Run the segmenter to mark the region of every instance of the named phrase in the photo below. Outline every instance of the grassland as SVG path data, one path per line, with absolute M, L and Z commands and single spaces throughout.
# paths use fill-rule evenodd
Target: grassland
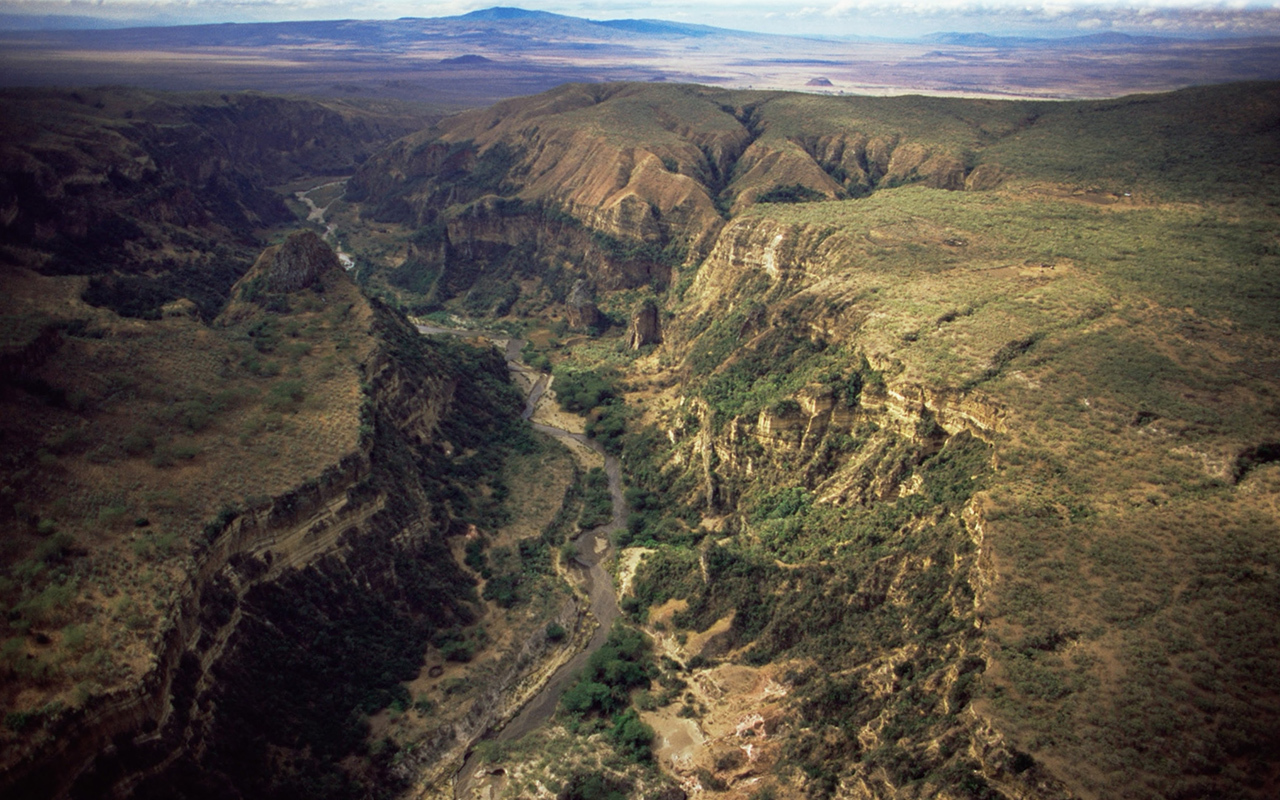
M 360 381 L 356 365 L 368 356 L 367 310 L 350 281 L 334 281 L 323 299 L 309 291 L 293 298 L 293 312 L 210 329 L 186 313 L 153 322 L 126 320 L 83 304 L 77 294 L 83 280 L 7 272 L 4 281 L 9 298 L 26 300 L 23 316 L 60 332 L 61 344 L 39 369 L 6 389 L 4 489 L 9 504 L 3 555 L 6 575 L 2 585 L 8 629 L 3 646 L 4 669 L 15 677 L 2 701 L 14 714 L 29 712 L 32 704 L 15 692 L 29 692 L 49 703 L 75 706 L 91 695 L 134 679 L 149 664 L 189 565 L 192 534 L 226 507 L 251 507 L 317 476 L 319 469 L 358 449 Z M 5 734 L 10 737 L 27 726 L 15 717 Z
M 713 671 L 766 669 L 780 689 L 764 760 L 744 764 L 708 747 L 682 776 L 728 796 L 827 797 L 858 781 L 879 793 L 1110 797 L 1270 796 L 1275 795 L 1280 521 L 1280 404 L 1280 229 L 1275 131 L 1280 105 L 1274 83 L 1066 104 L 925 98 L 835 98 L 630 84 L 569 88 L 450 120 L 370 160 L 354 181 L 366 194 L 331 207 L 363 281 L 395 302 L 457 312 L 510 314 L 557 377 L 563 398 L 626 463 L 632 516 L 618 543 L 644 546 L 623 609 L 661 644 L 655 686 L 630 698 L 646 712 L 719 726 L 755 695 L 716 688 Z M 128 320 L 80 301 L 88 279 L 16 271 L 6 278 L 12 318 L 4 356 L 36 351 L 49 322 L 64 342 L 9 399 L 6 441 L 21 445 L 5 466 L 16 524 L 6 542 L 7 668 L 31 680 L 7 736 L 37 725 L 43 701 L 69 704 L 140 669 L 182 565 L 180 531 L 218 513 L 221 497 L 241 502 L 306 477 L 304 464 L 331 460 L 362 435 L 355 370 L 365 320 L 351 285 L 210 327 L 179 303 L 158 321 Z M 607 506 L 598 472 L 573 491 L 564 455 L 531 448 L 499 469 L 481 429 L 455 414 L 441 430 L 464 446 L 455 463 L 485 485 L 475 497 L 450 494 L 470 528 L 453 553 L 479 580 L 486 620 L 435 635 L 425 669 L 374 722 L 382 753 L 419 742 L 503 670 L 497 652 L 537 634 L 560 595 L 546 568 L 569 528 L 599 523 Z M 572 734 L 617 730 L 621 749 L 642 756 L 635 717 L 613 723 L 581 703 L 582 718 L 491 754 L 518 791 L 647 793 L 670 780 Z M 619 324 L 571 334 L 562 303 L 575 280 L 592 280 L 607 320 L 620 323 L 646 299 L 661 303 L 664 344 L 628 350 Z M 640 246 L 699 239 L 672 273 L 632 271 Z M 450 294 L 415 291 L 460 264 L 484 277 Z M 489 375 L 498 365 L 455 354 L 458 369 Z M 376 218 L 397 202 L 409 210 L 390 222 Z M 597 712 L 622 711 L 624 688 Z M 544 473 L 554 497 L 537 494 Z
M 763 217 L 790 225 L 829 225 L 837 230 L 826 242 L 843 268 L 821 276 L 807 292 L 822 297 L 852 297 L 875 310 L 857 332 L 857 345 L 902 380 L 958 388 L 991 398 L 1010 412 L 996 444 L 996 470 L 979 502 L 987 511 L 986 539 L 1001 580 L 985 599 L 986 630 L 994 646 L 983 707 L 1008 720 L 1025 747 L 1090 793 L 1152 798 L 1229 784 L 1241 792 L 1266 791 L 1265 752 L 1270 738 L 1243 709 L 1279 688 L 1254 655 L 1275 652 L 1274 627 L 1262 619 L 1274 585 L 1271 552 L 1278 532 L 1267 495 L 1274 467 L 1241 473 L 1239 455 L 1270 441 L 1276 425 L 1275 391 L 1277 226 L 1265 205 L 1242 211 L 1238 202 L 1167 205 L 1123 200 L 1100 206 L 1084 197 L 1026 191 L 966 196 L 912 188 L 879 194 L 869 200 L 756 210 Z M 1222 577 L 1239 570 L 1252 589 Z M 1026 343 L 1025 352 L 1004 349 L 1010 342 Z

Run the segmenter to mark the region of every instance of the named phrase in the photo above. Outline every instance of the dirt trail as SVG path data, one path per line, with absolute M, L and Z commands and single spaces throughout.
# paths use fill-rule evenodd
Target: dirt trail
M 581 534 L 573 540 L 578 552 L 572 565 L 579 574 L 583 588 L 589 598 L 591 612 L 599 624 L 586 647 L 554 673 L 542 690 L 506 725 L 492 738 L 498 741 L 513 741 L 536 729 L 553 716 L 560 697 L 593 653 L 603 645 L 614 621 L 620 613 L 612 580 L 604 565 L 609 555 L 614 532 L 624 529 L 627 512 L 622 486 L 620 464 L 616 457 L 606 453 L 600 444 L 581 433 L 534 421 L 533 428 L 559 440 L 575 452 L 584 447 L 603 459 L 612 502 L 612 518 L 608 523 Z M 522 418 L 532 419 L 552 382 L 549 377 L 530 368 L 521 361 L 520 354 L 525 342 L 508 334 L 492 331 L 453 329 L 419 324 L 420 333 L 489 338 L 504 352 L 508 367 L 527 398 Z M 478 758 L 472 750 L 455 778 L 454 795 L 460 800 L 470 797 L 478 766 Z

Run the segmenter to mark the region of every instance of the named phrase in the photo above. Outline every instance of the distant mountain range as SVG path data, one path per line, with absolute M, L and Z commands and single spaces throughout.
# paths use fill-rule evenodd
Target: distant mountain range
M 1065 99 L 1110 96 L 1232 81 L 1280 79 L 1280 39 L 1189 40 L 1108 33 L 1061 39 L 993 36 L 973 33 L 939 33 L 911 41 L 783 36 L 648 19 L 597 21 L 547 12 L 497 7 L 452 17 L 183 25 L 107 29 L 85 17 L 82 29 L 57 29 L 67 18 L 0 16 L 0 84 L 15 86 L 73 86 L 113 84 L 177 90 L 246 89 L 329 96 L 410 99 L 461 108 L 543 91 L 567 82 L 634 81 L 689 82 L 727 87 L 855 94 L 927 94 Z
M 1056 38 L 1005 36 L 994 36 L 982 33 L 968 33 L 947 32 L 921 36 L 917 41 L 972 47 L 1016 48 L 1021 47 L 1132 47 L 1156 46 L 1172 42 L 1188 41 L 1183 38 L 1152 36 L 1139 36 L 1115 32 Z
M 513 22 L 558 27 L 586 34 L 607 34 L 603 29 L 643 36 L 707 37 L 726 36 L 768 37 L 772 35 L 703 25 L 686 24 L 656 19 L 593 20 L 549 12 L 509 7 L 493 7 L 456 16 L 436 17 L 403 17 L 396 20 L 376 20 L 306 21 L 274 23 L 154 24 L 142 19 L 114 20 L 84 15 L 52 15 L 0 14 L 0 31 L 94 31 L 136 29 L 171 31 L 177 29 L 217 29 L 224 34 L 229 24 L 251 36 L 250 30 L 265 27 L 326 31 L 336 24 L 349 29 L 354 21 L 364 26 L 401 25 L 446 26 L 481 22 L 505 25 Z M 1069 46 L 1082 45 L 1151 45 L 1168 41 L 1174 37 L 1145 36 L 1111 33 L 1052 38 L 1017 36 L 995 36 L 983 33 L 939 32 L 912 38 L 802 36 L 798 38 L 856 42 L 919 42 L 980 47 Z

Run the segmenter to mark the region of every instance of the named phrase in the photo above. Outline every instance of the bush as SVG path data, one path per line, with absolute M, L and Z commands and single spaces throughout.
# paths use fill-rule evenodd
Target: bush
M 462 663 L 469 662 L 474 656 L 478 643 L 473 639 L 467 637 L 460 629 L 454 628 L 437 634 L 433 639 L 432 643 L 437 647 L 441 655 L 446 661 Z
M 642 763 L 652 759 L 651 745 L 655 735 L 654 729 L 643 722 L 635 709 L 629 709 L 614 717 L 612 730 L 609 735 L 611 741 L 621 754 L 638 763 Z
M 623 450 L 623 438 L 626 433 L 626 408 L 621 402 L 610 402 L 599 408 L 598 413 L 586 424 L 586 433 L 591 437 L 599 441 L 606 451 L 618 456 Z
M 506 574 L 493 577 L 487 582 L 482 594 L 484 599 L 496 602 L 504 608 L 512 608 L 518 601 L 517 588 L 520 582 L 518 576 L 514 574 Z
M 295 411 L 306 395 L 304 382 L 299 380 L 286 380 L 278 383 L 271 387 L 264 402 L 268 409 L 279 412 L 290 411 Z
M 579 527 L 584 530 L 589 530 L 609 523 L 612 518 L 612 499 L 610 495 L 608 477 L 604 470 L 598 467 L 592 469 L 586 474 L 585 489 L 583 496 L 584 506 L 579 519 Z
M 556 796 L 556 800 L 626 800 L 630 795 L 632 787 L 630 782 L 615 779 L 596 773 L 580 773 L 572 776 L 561 791 Z
M 587 369 L 556 368 L 553 372 L 555 379 L 554 387 L 559 404 L 566 410 L 576 413 L 586 413 L 619 397 L 611 376 Z
M 801 184 L 796 183 L 788 185 L 775 187 L 757 197 L 757 203 L 800 203 L 818 201 L 826 199 L 824 194 Z
M 630 689 L 647 687 L 650 682 L 650 674 L 655 670 L 649 640 L 638 630 L 615 624 L 603 646 L 591 655 L 577 682 L 562 696 L 562 707 L 579 718 L 593 714 L 610 717 L 620 713 L 629 703 Z

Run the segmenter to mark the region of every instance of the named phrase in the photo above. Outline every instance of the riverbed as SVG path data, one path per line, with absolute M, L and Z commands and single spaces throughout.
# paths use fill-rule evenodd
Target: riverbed
M 330 244 L 344 269 L 349 271 L 355 267 L 354 257 L 342 250 L 336 234 L 337 227 L 335 223 L 326 222 L 326 215 L 328 210 L 336 200 L 342 196 L 340 193 L 321 208 L 311 197 L 312 193 L 328 188 L 338 186 L 345 186 L 348 179 L 344 178 L 313 187 L 309 189 L 295 192 L 294 196 L 308 207 L 307 221 L 316 223 L 324 227 L 324 240 Z
M 620 614 L 612 578 L 604 567 L 612 550 L 613 533 L 623 529 L 627 512 L 622 486 L 620 461 L 583 433 L 582 418 L 560 412 L 553 415 L 540 413 L 550 404 L 545 392 L 551 388 L 551 377 L 525 365 L 520 355 L 526 341 L 501 332 L 417 325 L 419 332 L 428 335 L 446 335 L 487 339 L 502 351 L 514 381 L 526 395 L 526 405 L 522 417 L 532 421 L 533 427 L 565 444 L 587 466 L 602 464 L 608 477 L 613 515 L 608 523 L 581 534 L 573 540 L 578 552 L 573 563 L 598 625 L 586 647 L 554 673 L 543 688 L 502 729 L 487 737 L 497 741 L 513 741 L 538 728 L 553 716 L 561 696 L 593 653 L 603 645 L 614 621 Z M 455 778 L 453 795 L 460 800 L 469 799 L 475 781 L 485 777 L 479 767 L 479 759 L 472 749 Z

